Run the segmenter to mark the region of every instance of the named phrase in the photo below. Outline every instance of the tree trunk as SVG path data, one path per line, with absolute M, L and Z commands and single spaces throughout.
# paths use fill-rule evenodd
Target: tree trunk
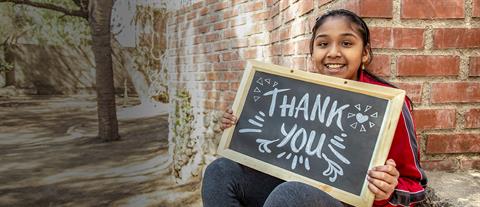
M 96 81 L 98 121 L 99 127 L 98 136 L 105 141 L 110 141 L 119 140 L 118 126 L 116 113 L 116 109 L 113 78 L 111 38 L 110 25 L 110 18 L 113 4 L 113 0 L 91 0 L 89 6 L 89 21 L 92 32 L 92 38 L 93 42 L 92 46 L 94 54 L 96 67 Z

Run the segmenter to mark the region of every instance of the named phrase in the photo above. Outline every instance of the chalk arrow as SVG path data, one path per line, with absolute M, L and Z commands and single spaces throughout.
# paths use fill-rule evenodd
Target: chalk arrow
M 256 82 L 261 85 L 263 86 L 263 79 L 261 78 L 259 78 Z

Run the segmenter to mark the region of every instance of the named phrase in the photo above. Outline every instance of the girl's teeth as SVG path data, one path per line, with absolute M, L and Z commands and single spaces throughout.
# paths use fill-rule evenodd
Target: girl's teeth
M 344 65 L 338 64 L 327 64 L 326 66 L 329 68 L 334 68 L 334 69 L 342 67 Z

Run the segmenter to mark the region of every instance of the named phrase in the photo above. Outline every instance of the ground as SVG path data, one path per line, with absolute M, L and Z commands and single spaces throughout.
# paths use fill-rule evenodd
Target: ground
M 100 141 L 95 137 L 97 130 L 96 105 L 94 97 L 68 97 L 37 96 L 33 97 L 0 98 L 0 206 L 153 206 L 186 206 L 201 206 L 198 180 L 183 184 L 175 184 L 171 171 L 171 162 L 168 155 L 168 124 L 167 115 L 161 113 L 155 114 L 133 105 L 139 104 L 134 100 L 129 101 L 125 107 L 119 107 L 118 113 L 121 141 L 106 143 Z M 452 172 L 427 172 L 429 180 L 429 186 L 433 188 L 435 193 L 429 193 L 428 201 L 424 206 L 480 206 L 480 171 Z M 121 106 L 124 100 L 118 100 Z
M 126 109 L 119 107 L 119 125 L 122 141 L 106 143 L 100 141 L 95 137 L 97 130 L 96 105 L 94 97 L 55 97 L 35 96 L 37 97 L 0 98 L 0 206 L 200 206 L 199 189 L 199 182 L 193 182 L 180 185 L 175 183 L 171 175 L 171 162 L 168 155 L 168 126 L 167 115 L 160 115 L 145 117 L 132 116 L 127 113 L 120 113 Z M 131 100 L 128 105 L 138 104 Z

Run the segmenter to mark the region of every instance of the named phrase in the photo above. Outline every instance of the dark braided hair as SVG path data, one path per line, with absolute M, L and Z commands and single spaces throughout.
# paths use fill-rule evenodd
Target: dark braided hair
M 312 35 L 310 43 L 310 54 L 313 55 L 314 44 L 316 32 L 321 25 L 330 17 L 343 17 L 348 19 L 352 24 L 356 25 L 357 31 L 362 38 L 363 46 L 368 50 L 368 54 L 369 58 L 365 64 L 368 65 L 370 64 L 373 58 L 373 53 L 371 48 L 370 37 L 370 32 L 367 25 L 363 19 L 353 12 L 343 9 L 339 9 L 335 10 L 332 10 L 322 15 L 317 18 L 314 26 L 312 29 Z M 399 88 L 398 87 L 387 81 L 375 75 L 366 69 L 364 69 L 365 74 L 377 81 L 395 88 Z M 408 96 L 406 96 L 412 107 L 413 108 L 412 102 Z M 361 73 L 359 72 L 356 74 L 358 75 Z

